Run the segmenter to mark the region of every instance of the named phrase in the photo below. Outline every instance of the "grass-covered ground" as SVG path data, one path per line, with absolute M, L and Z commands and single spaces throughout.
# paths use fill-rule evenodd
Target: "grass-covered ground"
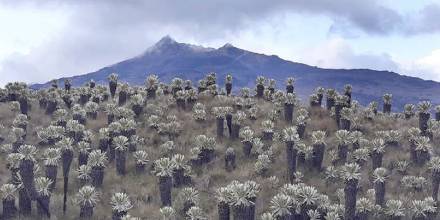
M 95 190 L 101 194 L 94 210 L 93 219 L 110 219 L 112 215 L 111 197 L 114 193 L 125 192 L 133 205 L 128 211 L 129 215 L 145 219 L 163 219 L 160 211 L 162 204 L 159 185 L 159 178 L 155 173 L 159 168 L 153 164 L 157 160 L 179 154 L 184 155 L 185 174 L 192 180 L 179 187 L 172 187 L 172 206 L 176 213 L 176 219 L 190 218 L 182 212 L 183 202 L 179 194 L 186 187 L 192 187 L 199 193 L 194 205 L 200 207 L 206 219 L 219 219 L 217 205 L 216 190 L 229 184 L 233 181 L 255 181 L 259 186 L 255 207 L 255 219 L 261 219 L 263 213 L 284 214 L 276 211 L 282 208 L 270 202 L 277 194 L 289 195 L 291 200 L 286 206 L 293 212 L 292 207 L 298 207 L 298 213 L 316 209 L 322 215 L 320 219 L 331 219 L 330 214 L 336 214 L 344 220 L 345 210 L 344 188 L 351 178 L 344 170 L 345 164 L 357 162 L 361 169 L 353 174 L 358 181 L 356 192 L 358 201 L 364 201 L 358 207 L 357 216 L 367 212 L 370 219 L 386 219 L 403 212 L 402 220 L 417 217 L 421 219 L 437 219 L 432 213 L 438 211 L 428 198 L 432 196 L 433 179 L 439 170 L 429 168 L 431 164 L 435 168 L 440 166 L 435 159 L 438 154 L 438 123 L 430 120 L 428 130 L 422 133 L 426 136 L 432 136 L 427 144 L 420 138 L 423 134 L 410 135 L 408 131 L 419 127 L 418 113 L 406 120 L 402 113 L 380 113 L 374 114 L 374 107 L 361 107 L 356 104 L 356 97 L 352 97 L 351 107 L 341 101 L 337 102 L 350 110 L 343 112 L 342 117 L 351 121 L 350 136 L 342 139 L 336 136 L 338 129 L 335 113 L 327 110 L 325 93 L 321 106 L 310 107 L 309 100 L 294 101 L 293 122 L 287 122 L 284 117 L 286 94 L 280 91 L 266 92 L 264 97 L 256 98 L 253 89 L 249 97 L 242 98 L 240 93 L 229 96 L 211 94 L 216 90 L 211 88 L 196 95 L 196 103 L 203 104 L 205 115 L 201 112 L 194 112 L 189 103 L 185 103 L 185 109 L 178 109 L 176 98 L 188 99 L 188 93 L 163 95 L 160 91 L 155 99 L 147 97 L 147 87 L 126 87 L 119 85 L 114 100 L 101 101 L 98 105 L 96 120 L 84 115 L 86 119 L 84 130 L 92 134 L 89 152 L 99 148 L 99 129 L 107 127 L 113 129 L 117 126 L 108 124 L 107 115 L 112 112 L 135 122 L 136 135 L 143 140 L 136 143 L 136 151 L 142 150 L 148 153 L 148 162 L 144 173 L 136 172 L 136 162 L 133 151 L 126 149 L 126 175 L 119 175 L 116 170 L 116 159 L 106 164 L 103 185 Z M 58 148 L 57 144 L 47 144 L 48 138 L 41 133 L 62 118 L 71 121 L 73 112 L 96 111 L 87 104 L 69 109 L 61 99 L 66 93 L 63 88 L 53 89 L 44 92 L 27 92 L 29 106 L 25 144 L 35 146 L 38 152 L 33 156 L 40 169 L 34 172 L 35 177 L 45 176 L 45 151 L 49 148 Z M 63 215 L 63 172 L 60 158 L 55 190 L 50 193 L 50 219 L 79 219 L 80 207 L 75 196 L 82 185 L 77 177 L 79 147 L 73 144 L 74 155 L 69 180 L 67 211 Z M 245 112 L 245 117 L 239 121 L 242 131 L 247 128 L 253 131 L 253 138 L 263 138 L 263 133 L 273 133 L 273 141 L 264 140 L 261 148 L 255 142 L 250 156 L 244 156 L 242 138 L 231 140 L 225 119 L 223 138 L 217 137 L 215 107 L 231 107 L 234 121 L 238 112 Z M 11 181 L 11 172 L 7 165 L 7 155 L 13 151 L 11 145 L 18 140 L 20 135 L 13 134 L 20 112 L 16 102 L 7 101 L 0 103 L 0 122 L 3 126 L 0 133 L 3 138 L 3 152 L 0 157 L 0 185 Z M 295 147 L 298 151 L 296 179 L 291 184 L 312 186 L 319 192 L 319 197 L 310 197 L 311 204 L 304 206 L 307 197 L 299 192 L 293 196 L 280 190 L 290 183 L 284 129 L 301 124 L 306 124 L 303 138 L 294 137 Z M 194 159 L 200 159 L 193 148 L 203 146 L 197 140 L 199 135 L 215 138 L 214 151 L 215 157 L 207 163 L 197 164 Z M 321 170 L 312 169 L 312 161 L 316 154 L 312 134 L 319 130 L 325 132 L 325 151 Z M 70 95 L 76 105 L 80 94 L 92 95 L 90 99 L 110 94 L 108 88 L 99 86 L 92 89 L 71 88 Z M 379 150 L 383 157 L 381 166 L 387 170 L 381 179 L 374 175 L 372 159 L 382 140 L 384 148 Z M 57 118 L 55 113 L 47 113 L 45 108 L 40 106 L 39 100 L 57 100 L 57 107 L 67 111 L 67 115 Z M 385 203 L 374 206 L 377 197 L 372 190 L 383 180 L 385 184 Z M 229 170 L 225 168 L 225 158 L 228 147 L 234 149 L 236 160 L 235 169 Z M 141 96 L 143 111 L 138 117 L 125 112 L 140 100 L 134 94 Z M 348 146 L 348 155 L 345 161 L 337 156 L 342 140 Z M 131 95 L 124 105 L 118 106 L 118 94 L 122 90 Z M 37 202 L 33 201 L 32 216 L 19 215 L 19 219 L 39 219 L 36 209 Z M 238 195 L 232 195 L 230 199 L 231 218 L 238 199 Z M 68 129 L 50 133 L 60 138 L 68 136 Z M 415 139 L 417 160 L 411 158 L 411 142 Z M 167 141 L 173 141 L 172 148 L 165 150 Z M 423 160 L 424 151 L 430 152 L 427 161 Z M 391 207 L 398 202 L 392 200 L 400 200 L 402 207 Z M 115 103 L 115 107 L 107 109 L 108 103 Z M 354 142 L 361 144 L 355 152 Z M 264 161 L 262 155 L 266 155 L 270 162 Z M 18 207 L 18 195 L 13 192 Z M 175 83 L 168 88 L 177 88 Z M 195 117 L 204 118 L 198 121 Z M 329 196 L 327 201 L 323 195 Z

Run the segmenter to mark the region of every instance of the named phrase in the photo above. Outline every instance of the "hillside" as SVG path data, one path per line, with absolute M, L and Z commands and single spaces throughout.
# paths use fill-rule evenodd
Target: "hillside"
M 300 98 L 307 100 L 307 96 L 318 86 L 329 88 L 342 88 L 346 84 L 353 84 L 353 94 L 360 103 L 365 105 L 374 100 L 381 101 L 381 96 L 385 93 L 393 93 L 394 109 L 401 109 L 405 103 L 416 103 L 421 100 L 429 100 L 435 104 L 440 104 L 440 83 L 428 81 L 413 77 L 403 76 L 392 72 L 363 69 L 325 69 L 285 60 L 274 55 L 270 56 L 247 51 L 227 44 L 217 49 L 179 43 L 168 36 L 162 39 L 139 56 L 102 68 L 94 72 L 71 77 L 74 86 L 82 85 L 92 79 L 101 84 L 107 84 L 106 76 L 115 72 L 120 75 L 120 79 L 133 85 L 142 85 L 147 75 L 153 73 L 158 75 L 161 81 L 170 82 L 172 78 L 178 77 L 196 82 L 206 73 L 216 72 L 219 85 L 223 85 L 225 75 L 231 72 L 234 76 L 234 91 L 239 87 L 248 87 L 253 88 L 256 76 L 261 75 L 277 80 L 279 88 L 284 88 L 283 82 L 286 78 L 292 76 L 296 78 L 296 90 Z M 33 88 L 49 87 L 49 83 L 32 85 Z
M 426 101 L 417 106 L 423 111 L 404 114 L 392 112 L 383 113 L 371 107 L 364 108 L 337 95 L 342 111 L 328 111 L 323 103 L 299 104 L 292 93 L 278 91 L 264 97 L 242 95 L 224 96 L 208 90 L 197 94 L 196 87 L 186 90 L 176 84 L 168 91 L 161 90 L 157 82 L 150 87 L 125 87 L 119 83 L 113 100 L 109 97 L 113 90 L 102 86 L 42 89 L 34 93 L 21 84 L 8 87 L 6 102 L 0 102 L 0 176 L 0 190 L 3 201 L 2 219 L 42 219 L 50 213 L 52 219 L 87 219 L 142 220 L 218 220 L 239 220 L 318 219 L 322 220 L 353 219 L 379 220 L 386 219 L 438 219 L 438 193 L 440 181 L 440 129 L 439 116 L 432 120 L 428 113 L 432 107 Z M 151 90 L 155 91 L 156 97 L 148 96 Z M 215 78 L 209 77 L 210 83 L 215 84 Z M 64 200 L 67 208 L 63 214 Z

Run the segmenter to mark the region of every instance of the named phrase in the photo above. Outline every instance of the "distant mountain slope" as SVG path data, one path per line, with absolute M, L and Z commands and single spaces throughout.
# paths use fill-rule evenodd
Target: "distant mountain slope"
M 144 80 L 148 74 L 153 73 L 157 74 L 161 81 L 169 82 L 174 77 L 193 80 L 194 84 L 208 72 L 216 72 L 219 85 L 223 85 L 223 80 L 227 73 L 232 73 L 234 78 L 234 87 L 254 87 L 254 80 L 259 74 L 277 80 L 277 86 L 284 89 L 284 82 L 286 78 L 292 76 L 296 78 L 295 88 L 297 92 L 305 101 L 310 93 L 318 86 L 328 88 L 332 87 L 341 90 L 345 84 L 351 84 L 353 88 L 353 97 L 365 105 L 374 100 L 381 102 L 381 96 L 385 93 L 393 93 L 394 109 L 401 109 L 405 103 L 416 103 L 421 100 L 430 100 L 436 104 L 440 103 L 440 83 L 413 77 L 403 76 L 393 72 L 364 69 L 325 69 L 285 60 L 274 55 L 270 56 L 247 51 L 227 44 L 217 49 L 191 45 L 177 42 L 168 36 L 166 36 L 139 56 L 123 61 L 87 74 L 70 77 L 74 86 L 82 85 L 92 79 L 99 83 L 107 83 L 107 76 L 115 72 L 119 74 L 120 80 L 135 85 L 143 84 Z M 32 85 L 35 89 L 47 87 L 49 83 Z

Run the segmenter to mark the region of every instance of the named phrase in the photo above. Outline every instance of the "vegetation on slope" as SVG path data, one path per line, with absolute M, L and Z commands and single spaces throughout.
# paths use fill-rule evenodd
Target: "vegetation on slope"
M 382 111 L 378 111 L 378 103 L 373 102 L 366 107 L 360 106 L 351 93 L 352 88 L 347 84 L 340 93 L 334 89 L 317 88 L 305 105 L 295 96 L 294 78 L 286 79 L 286 92 L 275 90 L 275 81 L 261 77 L 256 78 L 255 89 L 241 88 L 239 94 L 232 94 L 233 76 L 227 76 L 224 88 L 216 84 L 216 74 L 210 73 L 194 87 L 191 81 L 175 78 L 169 85 L 161 83 L 155 75 L 148 75 L 144 86 L 131 86 L 118 80 L 118 75 L 110 74 L 108 87 L 97 85 L 92 81 L 81 87 L 74 89 L 67 80 L 61 89 L 55 80 L 50 89 L 33 91 L 21 83 L 10 83 L 0 93 L 1 150 L 0 163 L 7 165 L 0 168 L 3 208 L 2 217 L 6 219 L 64 218 L 69 219 L 138 219 L 198 219 L 242 220 L 255 219 L 437 219 L 437 205 L 440 176 L 440 159 L 437 148 L 440 132 L 440 113 L 435 113 L 435 119 L 430 119 L 432 106 L 429 102 L 407 105 L 402 113 L 391 112 L 392 94 L 384 94 Z

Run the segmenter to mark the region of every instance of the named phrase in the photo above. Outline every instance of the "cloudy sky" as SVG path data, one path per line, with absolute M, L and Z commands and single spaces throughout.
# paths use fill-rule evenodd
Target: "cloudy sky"
M 312 1 L 308 0 L 184 0 L 48 0 L 32 1 L 20 0 L 0 0 L 0 87 L 9 81 L 44 82 L 54 78 L 90 72 L 141 53 L 165 35 L 169 35 L 178 41 L 218 48 L 228 42 L 240 48 L 267 54 L 275 54 L 286 59 L 328 68 L 366 68 L 395 71 L 402 74 L 440 81 L 440 17 L 440 2 L 436 0 L 316 0 Z

